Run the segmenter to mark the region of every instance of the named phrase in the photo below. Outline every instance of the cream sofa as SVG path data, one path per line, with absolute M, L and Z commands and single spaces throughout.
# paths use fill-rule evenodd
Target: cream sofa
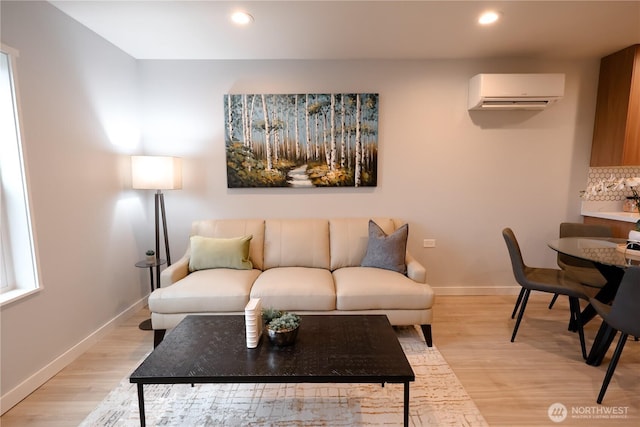
M 166 331 L 176 326 L 188 314 L 244 314 L 244 309 L 250 298 L 260 298 L 263 306 L 305 314 L 385 314 L 392 325 L 421 325 L 427 346 L 432 346 L 431 326 L 434 292 L 426 282 L 426 269 L 403 248 L 401 257 L 406 263 L 406 274 L 387 269 L 360 266 L 367 251 L 370 231 L 369 218 L 338 218 L 334 219 L 229 219 L 195 221 L 192 225 L 191 236 L 203 236 L 212 241 L 230 240 L 243 236 L 252 236 L 248 248 L 249 263 L 247 269 L 225 268 L 210 268 L 193 271 L 191 252 L 194 239 L 183 257 L 161 272 L 161 287 L 152 292 L 148 301 L 156 345 L 162 340 Z M 391 235 L 405 223 L 389 218 L 372 218 L 386 235 Z

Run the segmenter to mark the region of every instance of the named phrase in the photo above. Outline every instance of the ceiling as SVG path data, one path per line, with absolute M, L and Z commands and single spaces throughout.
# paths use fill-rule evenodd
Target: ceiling
M 335 1 L 331 0 L 317 1 L 132 1 L 103 0 L 99 1 L 49 1 L 56 7 L 137 59 L 323 59 L 416 59 L 525 58 L 598 58 L 633 44 L 640 43 L 640 1 Z M 255 18 L 250 26 L 242 28 L 231 23 L 228 18 L 235 9 L 244 9 Z M 498 10 L 502 18 L 492 27 L 483 27 L 476 23 L 479 13 L 488 9 Z

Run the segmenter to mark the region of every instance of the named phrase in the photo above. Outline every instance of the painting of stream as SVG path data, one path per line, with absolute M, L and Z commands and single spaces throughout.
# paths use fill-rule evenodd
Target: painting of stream
M 224 96 L 225 134 L 228 188 L 267 187 L 368 187 L 377 185 L 378 141 L 378 94 L 363 93 L 359 94 L 229 94 Z

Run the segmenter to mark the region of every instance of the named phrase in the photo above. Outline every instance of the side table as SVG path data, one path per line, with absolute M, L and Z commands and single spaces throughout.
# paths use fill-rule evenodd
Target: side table
M 148 268 L 150 276 L 150 284 L 151 292 L 160 286 L 159 280 L 159 276 L 160 266 L 166 264 L 167 260 L 157 258 L 154 262 L 150 262 L 146 260 L 143 260 L 136 263 L 135 266 L 139 268 Z M 152 330 L 151 318 L 140 323 L 139 328 L 142 330 Z M 154 266 L 157 270 L 158 280 L 154 287 L 154 271 L 153 273 Z

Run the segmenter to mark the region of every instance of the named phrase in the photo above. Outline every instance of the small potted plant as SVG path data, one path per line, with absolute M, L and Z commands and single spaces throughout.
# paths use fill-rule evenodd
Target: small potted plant
M 300 323 L 300 316 L 296 315 L 297 314 L 271 309 L 267 309 L 263 311 L 263 317 L 266 323 L 267 334 L 271 343 L 277 346 L 285 346 L 293 344 L 297 336 Z
M 262 310 L 262 314 L 263 320 L 265 324 L 266 325 L 274 319 L 280 317 L 284 314 L 282 311 L 274 309 L 275 308 L 265 308 Z
M 147 250 L 146 253 L 146 259 L 147 263 L 155 263 L 156 259 L 154 250 Z

